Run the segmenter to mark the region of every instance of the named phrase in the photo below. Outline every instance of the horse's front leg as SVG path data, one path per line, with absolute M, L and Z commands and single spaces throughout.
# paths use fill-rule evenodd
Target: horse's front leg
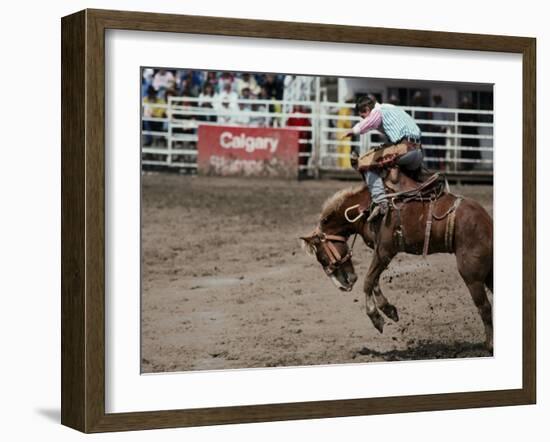
M 379 288 L 379 278 L 381 274 L 387 266 L 391 260 L 391 256 L 388 254 L 382 254 L 378 251 L 375 252 L 364 283 L 364 290 L 366 298 L 366 312 L 376 329 L 382 334 L 385 321 L 378 311 L 377 304 L 375 297 L 376 293 L 380 294 L 384 298 Z M 382 311 L 389 316 L 388 317 L 394 319 L 383 310 Z M 386 304 L 390 305 L 387 301 L 386 299 Z M 394 307 L 396 317 L 397 313 Z
M 400 321 L 399 320 L 398 312 L 395 306 L 390 303 L 389 302 L 382 292 L 380 285 L 379 278 L 375 283 L 373 290 L 376 304 L 379 309 L 383 312 L 385 316 L 391 319 L 396 322 Z
M 366 298 L 366 313 L 377 330 L 382 334 L 385 321 L 378 311 L 376 303 L 374 299 L 373 292 L 374 283 L 370 280 L 368 274 L 365 279 L 364 286 L 364 290 Z

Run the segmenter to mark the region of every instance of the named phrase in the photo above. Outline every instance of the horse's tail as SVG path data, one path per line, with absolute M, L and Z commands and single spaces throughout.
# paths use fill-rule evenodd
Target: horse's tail
M 493 269 L 491 266 L 491 268 L 487 275 L 485 279 L 485 284 L 488 289 L 492 292 L 493 292 Z

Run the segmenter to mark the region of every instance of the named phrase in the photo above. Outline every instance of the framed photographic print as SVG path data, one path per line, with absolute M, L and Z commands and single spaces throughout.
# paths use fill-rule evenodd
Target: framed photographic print
M 530 404 L 536 400 L 535 303 L 536 234 L 535 40 L 530 38 L 95 10 L 87 10 L 62 18 L 62 423 L 83 433 Z

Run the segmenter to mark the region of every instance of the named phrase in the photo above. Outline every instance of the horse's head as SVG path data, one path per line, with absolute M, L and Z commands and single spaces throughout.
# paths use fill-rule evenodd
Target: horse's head
M 317 229 L 309 235 L 301 237 L 303 247 L 308 254 L 316 257 L 317 261 L 321 264 L 326 274 L 339 289 L 345 291 L 351 291 L 357 279 L 351 257 L 352 253 L 347 243 L 347 236 L 333 235 L 324 233 Z
M 365 186 L 342 189 L 330 197 L 324 202 L 318 226 L 311 234 L 301 237 L 303 247 L 308 254 L 315 256 L 325 272 L 339 289 L 346 291 L 351 291 L 357 279 L 352 260 L 352 252 L 347 243 L 348 238 L 353 234 L 359 234 L 355 221 L 349 219 L 345 212 L 351 207 L 357 207 L 358 201 L 363 201 L 368 195 L 368 191 Z

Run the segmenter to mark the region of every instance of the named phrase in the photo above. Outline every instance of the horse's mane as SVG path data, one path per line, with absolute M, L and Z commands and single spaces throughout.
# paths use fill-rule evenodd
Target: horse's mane
M 337 192 L 326 200 L 323 205 L 320 217 L 320 219 L 326 218 L 333 213 L 340 209 L 345 200 L 360 193 L 365 189 L 365 185 L 363 185 L 346 188 Z

